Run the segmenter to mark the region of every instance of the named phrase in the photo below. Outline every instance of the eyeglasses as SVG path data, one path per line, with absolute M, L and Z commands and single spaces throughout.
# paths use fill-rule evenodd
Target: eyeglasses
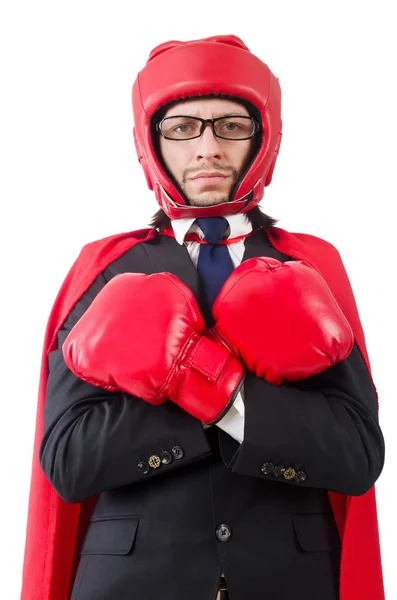
M 257 132 L 260 127 L 259 123 L 252 117 L 244 116 L 226 116 L 213 119 L 205 119 L 182 115 L 174 115 L 176 116 L 166 117 L 156 124 L 156 130 L 166 139 L 181 141 L 197 138 L 201 136 L 207 123 L 211 124 L 214 135 L 219 138 L 231 140 L 245 140 L 250 138 Z

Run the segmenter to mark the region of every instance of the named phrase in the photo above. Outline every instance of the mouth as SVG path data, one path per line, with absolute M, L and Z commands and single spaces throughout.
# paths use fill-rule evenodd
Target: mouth
M 204 176 L 200 176 L 193 178 L 192 177 L 192 181 L 202 183 L 217 183 L 225 180 L 229 176 L 217 175 L 202 175 Z

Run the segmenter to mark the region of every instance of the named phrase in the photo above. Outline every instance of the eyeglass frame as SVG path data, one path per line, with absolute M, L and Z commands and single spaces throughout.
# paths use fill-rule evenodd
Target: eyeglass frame
M 156 131 L 160 132 L 163 138 L 173 141 L 185 141 L 199 138 L 202 136 L 205 127 L 207 123 L 211 124 L 214 136 L 221 139 L 225 139 L 229 141 L 241 141 L 245 140 L 250 139 L 258 132 L 261 126 L 253 117 L 244 115 L 228 115 L 211 119 L 205 119 L 188 115 L 171 115 L 171 116 L 163 118 L 160 122 L 156 123 Z M 201 128 L 199 134 L 195 136 L 181 139 L 166 137 L 162 131 L 161 126 L 164 121 L 176 117 L 185 117 L 201 121 Z M 249 119 L 255 124 L 255 129 L 249 137 L 232 139 L 234 138 L 226 138 L 217 134 L 215 130 L 214 123 L 219 120 L 226 119 L 231 117 L 238 118 L 244 118 Z

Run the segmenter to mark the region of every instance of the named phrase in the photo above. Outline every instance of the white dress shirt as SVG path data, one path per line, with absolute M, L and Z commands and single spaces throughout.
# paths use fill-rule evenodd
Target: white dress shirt
M 240 443 L 243 441 L 244 431 L 244 420 L 245 408 L 243 400 L 243 395 L 244 391 L 242 387 L 234 403 L 227 413 L 216 425 L 226 432 Z M 184 218 L 170 221 L 174 232 L 176 241 L 180 244 L 185 245 L 188 251 L 194 265 L 197 268 L 200 244 L 194 241 L 184 241 L 186 233 L 197 233 L 202 240 L 204 234 L 199 226 L 195 222 L 195 218 Z M 248 233 L 252 230 L 252 226 L 245 214 L 226 215 L 225 217 L 229 224 L 229 237 L 233 238 Z M 241 263 L 245 247 L 244 239 L 225 246 L 229 251 L 230 256 L 235 268 Z M 204 424 L 204 428 L 208 427 Z

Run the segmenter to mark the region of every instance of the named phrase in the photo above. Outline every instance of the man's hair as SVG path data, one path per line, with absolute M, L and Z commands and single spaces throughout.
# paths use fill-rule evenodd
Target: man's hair
M 267 231 L 279 221 L 262 212 L 259 206 L 256 206 L 245 213 L 255 231 L 262 228 Z M 170 227 L 171 227 L 171 221 L 161 207 L 153 216 L 149 224 L 152 227 L 161 231 Z

